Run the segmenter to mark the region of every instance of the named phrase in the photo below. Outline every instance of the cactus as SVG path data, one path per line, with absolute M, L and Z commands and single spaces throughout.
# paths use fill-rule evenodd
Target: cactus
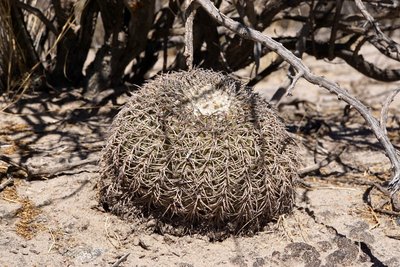
M 238 232 L 244 230 L 256 231 L 280 215 L 291 211 L 294 200 L 294 188 L 297 177 L 296 171 L 298 164 L 294 142 L 287 133 L 283 124 L 265 100 L 246 87 L 238 80 L 220 73 L 199 69 L 191 71 L 160 75 L 154 80 L 147 83 L 142 89 L 132 96 L 113 121 L 107 143 L 102 152 L 100 182 L 100 201 L 116 214 L 124 216 L 135 211 L 150 214 L 160 219 L 167 218 L 186 226 L 204 229 L 223 229 L 228 227 L 230 232 Z

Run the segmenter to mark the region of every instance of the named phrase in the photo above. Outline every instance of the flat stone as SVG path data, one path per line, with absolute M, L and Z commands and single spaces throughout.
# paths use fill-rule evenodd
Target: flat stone
M 21 209 L 22 205 L 19 203 L 13 203 L 5 201 L 0 201 L 0 219 L 11 219 L 16 217 L 17 212 Z

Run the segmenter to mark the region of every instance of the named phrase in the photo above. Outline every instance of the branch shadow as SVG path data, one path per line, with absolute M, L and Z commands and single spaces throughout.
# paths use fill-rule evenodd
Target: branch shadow
M 103 142 L 106 137 L 106 130 L 112 119 L 118 111 L 119 105 L 117 99 L 125 97 L 131 89 L 125 86 L 107 90 L 99 94 L 93 99 L 84 98 L 82 88 L 66 88 L 44 92 L 35 92 L 25 96 L 17 102 L 3 111 L 2 124 L 0 131 L 0 139 L 5 145 L 15 147 L 8 153 L 18 164 L 25 165 L 33 158 L 39 165 L 54 164 L 59 164 L 85 159 L 98 152 L 103 147 Z M 55 163 L 53 157 L 57 159 Z

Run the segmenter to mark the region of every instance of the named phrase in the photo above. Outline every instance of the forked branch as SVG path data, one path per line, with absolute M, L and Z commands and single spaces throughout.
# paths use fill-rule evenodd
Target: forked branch
M 384 34 L 377 23 L 372 16 L 367 10 L 362 0 L 355 0 L 355 3 L 365 18 L 371 25 L 374 29 L 375 35 L 370 38 L 370 42 L 380 51 L 387 56 L 396 60 L 400 60 L 400 45 L 390 38 Z
M 393 170 L 393 177 L 389 184 L 390 187 L 394 192 L 400 189 L 400 160 L 393 145 L 383 130 L 379 122 L 372 114 L 366 106 L 357 99 L 348 93 L 348 91 L 340 87 L 336 84 L 322 77 L 313 74 L 308 67 L 304 65 L 302 61 L 280 43 L 274 40 L 270 37 L 260 32 L 231 19 L 223 14 L 208 0 L 193 0 L 191 5 L 199 4 L 213 19 L 230 30 L 243 38 L 252 40 L 261 43 L 279 55 L 293 67 L 296 71 L 298 73 L 302 74 L 302 77 L 312 84 L 318 85 L 337 95 L 339 99 L 341 99 L 356 109 L 362 116 L 371 128 L 373 132 L 383 147 L 387 156 L 391 162 Z

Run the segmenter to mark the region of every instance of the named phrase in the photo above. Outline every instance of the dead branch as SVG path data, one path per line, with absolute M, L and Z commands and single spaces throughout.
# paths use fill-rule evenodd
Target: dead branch
M 14 180 L 12 178 L 8 178 L 7 180 L 0 184 L 0 192 L 2 191 L 7 187 L 14 184 Z
M 388 82 L 400 80 L 400 69 L 384 69 L 380 68 L 369 62 L 365 60 L 363 56 L 361 55 L 354 54 L 354 52 L 348 49 L 344 49 L 336 51 L 336 55 L 344 60 L 351 66 L 356 69 L 361 73 L 376 80 Z
M 251 87 L 255 85 L 260 81 L 270 74 L 278 69 L 281 65 L 284 62 L 282 58 L 281 59 L 280 57 L 275 60 L 267 67 L 256 75 L 256 76 L 247 83 L 248 84 L 246 85 Z
M 17 41 L 22 53 L 24 54 L 24 59 L 26 63 L 28 68 L 35 69 L 35 68 L 42 69 L 42 66 L 40 62 L 39 57 L 33 45 L 32 39 L 25 25 L 23 15 L 20 9 L 17 5 L 13 4 L 11 7 L 11 18 L 13 22 L 14 33 Z
M 44 23 L 47 28 L 57 36 L 58 36 L 60 32 L 59 32 L 53 24 L 39 9 L 32 6 L 28 4 L 24 3 L 20 1 L 15 1 L 16 6 L 27 11 L 28 12 L 33 14 L 36 16 Z
M 400 216 L 400 212 L 397 212 L 383 209 L 379 208 L 374 208 L 376 209 L 372 209 L 376 212 L 387 215 L 392 216 Z
M 313 84 L 318 85 L 337 95 L 339 99 L 341 99 L 356 109 L 362 116 L 371 128 L 373 132 L 385 150 L 387 156 L 391 161 L 393 169 L 393 177 L 390 183 L 390 188 L 394 191 L 400 190 L 400 159 L 387 135 L 383 132 L 377 119 L 372 114 L 366 106 L 357 99 L 349 94 L 348 91 L 340 87 L 336 84 L 322 77 L 313 74 L 308 67 L 304 65 L 302 61 L 280 43 L 274 40 L 270 37 L 256 30 L 250 28 L 242 24 L 231 19 L 222 13 L 208 0 L 193 0 L 197 3 L 217 22 L 243 38 L 252 40 L 263 44 L 279 55 L 292 66 L 296 69 L 297 73 L 301 73 L 303 78 Z
M 372 39 L 372 43 L 380 52 L 389 57 L 396 60 L 400 60 L 400 45 L 393 40 L 386 36 L 380 28 L 373 17 L 367 10 L 365 6 L 361 0 L 355 0 L 355 2 L 357 6 L 366 20 L 370 23 L 373 28 L 375 32 L 375 34 Z
M 345 149 L 345 147 L 343 147 L 339 149 L 330 153 L 329 154 L 327 157 L 315 164 L 301 169 L 298 172 L 299 176 L 301 177 L 305 176 L 310 173 L 314 172 L 326 166 L 330 163 L 337 159 L 344 151 Z
M 128 253 L 124 255 L 118 259 L 115 263 L 110 266 L 112 267 L 116 267 L 120 266 L 121 263 L 127 260 L 127 259 L 130 254 L 131 253 Z
M 329 44 L 330 42 L 329 51 L 329 58 L 331 61 L 334 57 L 334 46 L 337 36 L 337 34 L 339 26 L 340 17 L 343 5 L 343 0 L 337 0 L 336 3 L 337 1 L 336 9 L 334 17 L 334 22 L 332 28 L 330 39 Z
M 184 54 L 186 58 L 186 63 L 189 70 L 193 68 L 194 55 L 193 40 L 193 24 L 196 13 L 196 10 L 198 6 L 195 4 L 191 4 L 195 2 L 191 2 L 188 6 L 186 10 L 185 34 L 185 50 Z
M 334 56 L 342 59 L 348 64 L 359 72 L 367 76 L 376 80 L 387 82 L 400 81 L 400 69 L 386 69 L 380 68 L 364 59 L 362 55 L 357 54 L 357 51 L 349 48 L 354 43 L 350 42 L 345 44 L 335 44 Z M 325 42 L 314 42 L 307 40 L 305 48 L 307 54 L 314 56 L 318 59 L 327 58 L 329 57 L 329 43 Z M 278 41 L 281 43 L 287 48 L 291 50 L 295 49 L 297 41 L 297 38 L 293 37 L 286 37 L 282 38 L 277 38 L 273 40 Z
M 380 125 L 384 134 L 387 134 L 387 130 L 386 125 L 388 113 L 389 107 L 391 103 L 394 99 L 397 94 L 400 93 L 400 89 L 395 89 L 397 90 L 393 90 L 384 103 L 383 108 L 382 106 L 381 114 Z

